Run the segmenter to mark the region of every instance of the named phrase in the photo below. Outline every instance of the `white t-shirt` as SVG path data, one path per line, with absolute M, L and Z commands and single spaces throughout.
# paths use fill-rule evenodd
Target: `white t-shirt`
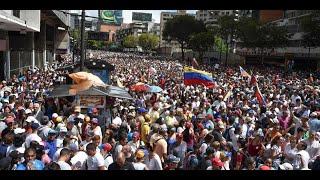
M 56 144 L 57 148 L 59 148 L 63 146 L 63 141 L 64 139 L 63 138 L 59 136 L 56 140 Z
M 162 166 L 160 158 L 156 153 L 152 153 L 154 154 L 154 157 L 153 158 L 149 160 L 148 169 L 153 170 L 162 170 Z
M 92 157 L 89 156 L 87 160 L 87 164 L 88 170 L 98 170 L 98 167 L 105 166 L 104 159 L 102 155 L 100 153 L 96 152 L 96 154 Z
M 104 159 L 104 163 L 107 170 L 109 166 L 109 165 L 113 163 L 113 159 L 111 155 L 110 156 L 106 156 L 108 157 Z
M 5 122 L 3 121 L 1 121 L 0 124 L 0 135 L 4 129 L 8 127 L 7 126 Z
M 57 164 L 59 164 L 61 170 L 72 170 L 70 165 L 67 163 L 63 161 L 58 161 Z
M 93 130 L 94 135 L 96 135 L 100 136 L 100 145 L 102 142 L 102 132 L 100 126 L 98 126 L 94 129 Z
M 114 156 L 114 157 L 118 157 L 117 156 L 122 150 L 123 146 L 120 144 L 118 144 L 115 149 Z
M 145 170 L 147 166 L 145 166 L 147 165 L 141 162 L 135 162 L 137 163 L 133 163 L 133 165 L 136 171 L 137 170 Z
M 84 170 L 84 164 L 88 157 L 88 156 L 85 152 L 81 151 L 78 151 L 71 159 L 70 161 L 73 167 L 75 167 L 77 169 Z
M 207 147 L 208 147 L 207 143 L 202 143 L 201 147 L 200 148 L 201 154 L 203 157 L 206 152 Z
M 299 151 L 295 148 L 292 149 L 290 143 L 286 145 L 284 151 L 285 154 L 289 157 L 293 159 L 294 159 L 294 158 L 298 152 Z
M 33 133 L 28 136 L 27 137 L 25 141 L 26 143 L 26 147 L 29 148 L 30 147 L 30 143 L 33 141 L 35 141 L 39 143 L 43 140 L 36 134 Z
M 8 157 L 11 152 L 16 150 L 17 151 L 22 154 L 24 154 L 25 150 L 25 147 L 24 146 L 16 148 L 16 147 L 12 145 L 8 148 L 6 156 Z
M 59 148 L 58 148 L 53 157 L 53 161 L 58 161 L 58 160 L 60 157 L 60 153 L 63 148 L 63 147 Z
M 298 167 L 296 168 L 301 169 L 308 169 L 308 165 L 310 157 L 308 152 L 304 150 L 302 150 L 298 152 L 296 158 Z M 302 159 L 302 164 L 300 160 L 300 159 Z
M 315 141 L 310 142 L 309 140 L 305 140 L 303 141 L 307 144 L 307 148 L 306 150 L 309 154 L 310 158 L 313 159 L 320 155 L 320 145 L 319 141 L 313 140 Z

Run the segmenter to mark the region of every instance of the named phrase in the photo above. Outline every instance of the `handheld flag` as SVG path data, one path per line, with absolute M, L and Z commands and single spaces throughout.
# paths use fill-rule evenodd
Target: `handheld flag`
M 257 100 L 261 106 L 265 106 L 266 104 L 266 103 L 262 95 L 258 86 L 256 84 L 256 89 L 254 94 L 257 99 Z
M 215 84 L 212 77 L 212 74 L 207 72 L 198 70 L 188 67 L 184 67 L 184 84 L 187 85 L 203 85 L 209 88 L 211 88 L 215 87 Z
M 240 70 L 241 76 L 246 77 L 251 77 L 251 75 L 244 70 L 241 66 L 239 66 Z
M 193 68 L 194 67 L 198 67 L 199 65 L 195 58 L 193 58 L 191 63 L 192 63 Z
M 255 75 L 253 75 L 251 76 L 250 85 L 253 86 L 257 84 L 257 80 Z

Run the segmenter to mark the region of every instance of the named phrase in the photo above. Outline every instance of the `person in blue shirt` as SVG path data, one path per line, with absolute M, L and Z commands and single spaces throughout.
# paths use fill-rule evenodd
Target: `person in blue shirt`
M 44 168 L 45 167 L 43 162 L 39 160 L 36 159 L 36 151 L 35 149 L 30 147 L 25 150 L 24 157 L 25 161 L 19 164 L 18 163 L 16 170 L 43 170 Z
M 319 132 L 320 130 L 320 119 L 317 118 L 317 114 L 318 113 L 314 112 L 310 114 L 311 120 L 309 120 L 310 131 L 314 131 Z
M 55 153 L 57 150 L 57 142 L 56 138 L 57 132 L 53 130 L 50 130 L 48 133 L 48 139 L 45 144 L 45 149 L 48 150 L 49 150 L 48 155 L 52 160 Z

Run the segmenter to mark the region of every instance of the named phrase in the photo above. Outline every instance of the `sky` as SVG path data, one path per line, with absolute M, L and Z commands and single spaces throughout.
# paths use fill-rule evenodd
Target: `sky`
M 176 10 L 123 10 L 123 15 L 124 21 L 122 22 L 127 23 L 131 23 L 132 21 L 132 12 L 137 12 L 152 13 L 152 19 L 154 19 L 156 23 L 160 23 L 160 14 L 162 11 L 167 12 L 176 12 Z M 98 10 L 86 10 L 86 15 L 93 16 L 98 16 Z M 196 10 L 187 10 L 187 13 L 191 13 L 195 14 L 196 12 Z M 76 11 L 80 12 L 79 10 L 74 10 L 72 11 Z

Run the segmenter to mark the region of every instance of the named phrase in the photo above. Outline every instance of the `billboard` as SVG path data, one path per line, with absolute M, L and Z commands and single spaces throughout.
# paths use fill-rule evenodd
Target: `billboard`
M 152 20 L 152 13 L 147 13 L 133 12 L 132 15 L 132 21 L 144 21 L 151 22 Z
M 121 25 L 122 21 L 123 21 L 122 14 L 122 10 L 101 10 L 101 14 L 100 15 L 103 20 L 104 23 L 115 25 Z

